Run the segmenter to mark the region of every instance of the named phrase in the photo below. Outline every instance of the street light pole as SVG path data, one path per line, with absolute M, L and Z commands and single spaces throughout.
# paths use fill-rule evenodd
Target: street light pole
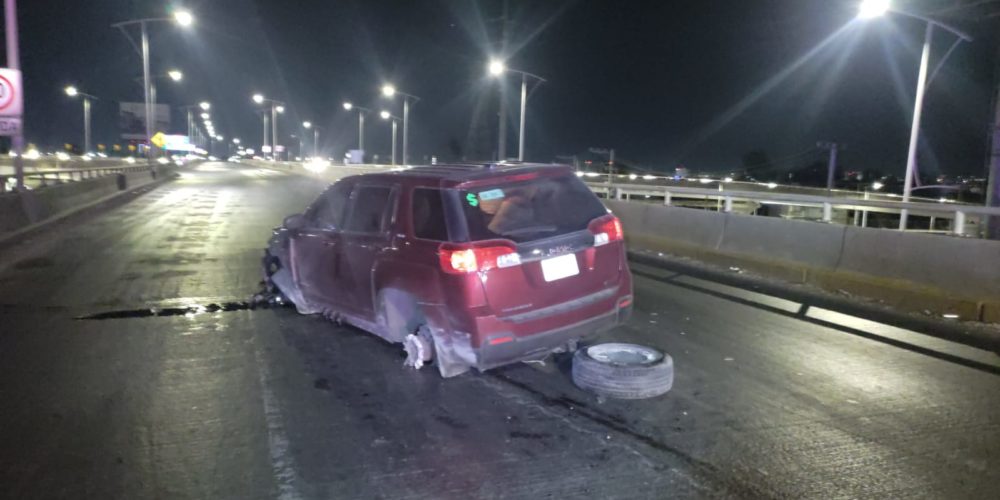
M 269 116 L 266 112 L 262 112 L 263 124 L 263 137 L 262 150 L 265 148 L 269 148 Z M 271 152 L 273 157 L 273 149 Z
M 358 147 L 360 151 L 364 152 L 364 133 L 365 115 L 364 111 L 359 111 L 359 145 Z
M 396 152 L 397 122 L 395 119 L 392 119 L 392 165 L 395 166 L 396 164 Z M 404 139 L 405 137 L 405 121 L 404 123 Z
M 83 98 L 84 122 L 84 154 L 90 153 L 91 148 L 91 101 L 89 97 L 85 95 Z
M 153 122 L 152 114 L 153 110 L 151 102 L 151 77 L 149 51 L 149 45 L 147 24 L 144 20 L 140 21 L 141 33 L 141 50 L 143 69 L 143 79 L 145 119 L 145 123 L 147 147 L 147 163 L 151 163 L 153 150 L 151 141 L 152 135 Z
M 12 69 L 20 70 L 18 30 L 16 8 L 16 0 L 5 0 L 4 7 L 7 66 Z M 25 190 L 22 153 L 23 147 L 23 120 L 22 129 L 16 132 L 11 139 L 12 150 L 14 154 L 13 163 L 15 168 L 16 186 L 19 191 Z
M 527 92 L 527 74 L 522 72 L 521 99 L 520 117 L 519 140 L 519 146 L 518 161 L 524 161 L 525 135 L 526 106 Z
M 271 105 L 272 148 L 272 155 L 276 161 L 280 160 L 277 149 L 278 149 L 277 114 L 277 108 L 276 104 L 272 100 Z
M 528 77 L 535 78 L 539 83 L 543 83 L 547 80 L 537 75 L 522 71 L 507 68 L 504 62 L 494 58 L 489 64 L 488 69 L 489 73 L 495 77 L 500 77 L 507 71 L 520 74 L 522 78 L 521 87 L 521 98 L 520 119 L 519 134 L 518 161 L 524 161 L 525 139 L 526 108 L 527 94 L 527 81 Z
M 920 124 L 924 98 L 933 33 L 934 23 L 927 22 L 925 37 L 917 85 L 910 141 L 909 145 L 902 201 L 906 203 L 910 201 L 915 166 L 917 158 Z M 899 230 L 907 229 L 908 216 L 908 210 L 904 208 L 901 212 Z

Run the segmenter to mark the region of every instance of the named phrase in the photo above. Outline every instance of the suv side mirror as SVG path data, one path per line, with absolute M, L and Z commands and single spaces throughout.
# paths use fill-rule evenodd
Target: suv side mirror
M 307 220 L 304 214 L 294 214 L 286 217 L 283 222 L 283 226 L 287 229 L 301 229 L 307 225 Z

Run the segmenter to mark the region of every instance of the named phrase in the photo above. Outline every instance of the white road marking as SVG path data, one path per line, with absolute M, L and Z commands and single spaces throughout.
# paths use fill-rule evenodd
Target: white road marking
M 299 479 L 296 471 L 294 459 L 289 452 L 289 443 L 281 413 L 276 397 L 270 387 L 269 382 L 271 375 L 265 359 L 259 347 L 254 350 L 257 363 L 261 396 L 267 429 L 269 453 L 278 490 L 278 498 L 282 500 L 298 500 L 303 498 L 298 489 Z

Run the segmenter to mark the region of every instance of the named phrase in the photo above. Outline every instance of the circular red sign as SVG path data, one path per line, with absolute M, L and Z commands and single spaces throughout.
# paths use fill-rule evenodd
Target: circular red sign
M 0 87 L 2 87 L 5 92 L 0 92 L 0 112 L 1 112 L 11 105 L 14 101 L 15 93 L 15 88 L 9 80 L 0 74 Z

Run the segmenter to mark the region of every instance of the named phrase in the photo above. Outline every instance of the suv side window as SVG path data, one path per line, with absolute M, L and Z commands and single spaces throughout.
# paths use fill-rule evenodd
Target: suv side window
M 343 223 L 344 217 L 348 204 L 352 187 L 350 183 L 345 182 L 336 184 L 329 189 L 324 194 L 310 211 L 309 217 L 313 225 L 318 228 L 327 229 L 340 229 Z
M 383 220 L 387 212 L 387 208 L 393 204 L 392 188 L 383 186 L 359 186 L 353 193 L 350 214 L 345 225 L 345 231 L 373 234 L 382 232 Z
M 416 238 L 439 241 L 448 241 L 448 233 L 441 190 L 429 188 L 415 188 L 412 195 L 412 213 L 413 233 Z

